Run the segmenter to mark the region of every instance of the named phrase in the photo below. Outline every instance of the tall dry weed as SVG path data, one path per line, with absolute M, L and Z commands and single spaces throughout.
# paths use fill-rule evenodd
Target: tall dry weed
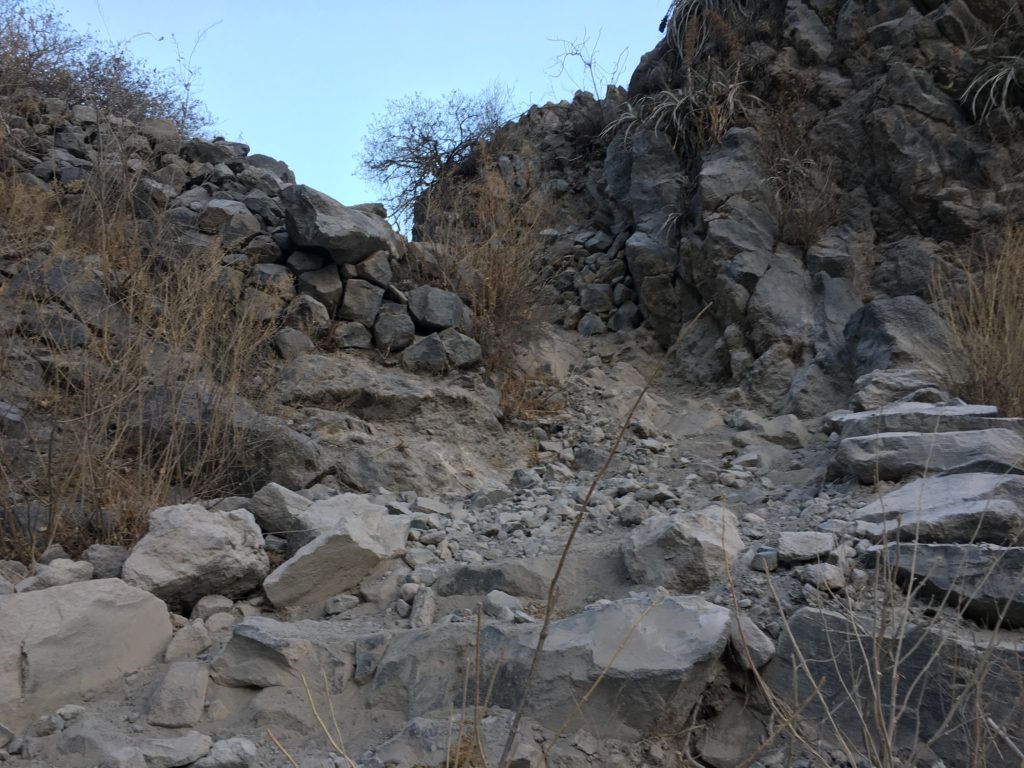
M 1002 234 L 999 246 L 988 253 L 963 255 L 951 267 L 937 273 L 934 294 L 937 306 L 949 324 L 954 351 L 959 359 L 965 381 L 960 393 L 969 401 L 997 405 L 1003 414 L 1009 416 L 1024 416 L 1024 225 L 1009 226 Z
M 512 406 L 521 399 L 515 394 L 528 387 L 515 363 L 515 347 L 527 344 L 536 332 L 540 316 L 539 302 L 544 282 L 542 275 L 543 230 L 551 224 L 551 206 L 546 192 L 532 173 L 530 160 L 508 155 L 497 157 L 486 146 L 477 147 L 476 172 L 472 178 L 445 179 L 423 198 L 421 216 L 429 225 L 430 238 L 434 241 L 441 281 L 464 298 L 473 310 L 477 336 L 488 368 L 498 377 L 507 393 L 506 405 Z
M 47 192 L 33 189 L 13 178 L 0 178 L 0 254 L 7 279 L 0 283 L 0 314 L 6 316 L 9 332 L 0 344 L 0 381 L 22 371 L 23 434 L 0 445 L 0 519 L 4 527 L 0 555 L 29 559 L 50 543 L 60 543 L 73 553 L 94 542 L 130 543 L 143 532 L 147 510 L 162 504 L 237 488 L 252 447 L 239 439 L 235 410 L 241 396 L 255 394 L 254 383 L 271 328 L 251 317 L 234 299 L 232 275 L 220 265 L 221 248 L 179 249 L 174 226 L 157 218 L 139 218 L 135 213 L 137 182 L 123 167 L 110 162 L 107 175 L 97 173 L 71 195 L 57 185 Z

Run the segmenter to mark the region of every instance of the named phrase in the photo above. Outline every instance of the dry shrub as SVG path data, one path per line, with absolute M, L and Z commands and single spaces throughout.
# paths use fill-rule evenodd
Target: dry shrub
M 808 136 L 808 131 L 797 124 L 788 104 L 761 112 L 754 121 L 760 135 L 762 159 L 768 171 L 768 183 L 773 192 L 779 224 L 778 235 L 782 241 L 808 249 L 837 218 L 839 197 L 831 158 L 815 150 Z
M 1010 226 L 1003 232 L 999 246 L 988 254 L 963 256 L 949 269 L 937 273 L 935 295 L 936 303 L 949 325 L 954 350 L 959 359 L 965 380 L 961 393 L 969 401 L 997 405 L 1003 414 L 1009 416 L 1024 416 L 1024 226 Z M 954 279 L 954 272 L 960 273 L 960 279 Z
M 209 127 L 213 120 L 194 92 L 199 72 L 192 64 L 192 52 L 183 52 L 172 35 L 170 40 L 176 47 L 177 67 L 165 70 L 155 69 L 131 54 L 131 40 L 109 43 L 75 30 L 64 21 L 63 13 L 47 0 L 0 0 L 0 95 L 9 95 L 28 89 L 75 104 L 84 103 L 135 121 L 153 117 L 173 120 L 186 134 L 196 134 Z M 197 37 L 196 46 L 204 38 L 205 30 Z
M 474 177 L 445 179 L 421 200 L 421 218 L 429 223 L 430 238 L 435 242 L 441 281 L 464 298 L 473 309 L 477 335 L 488 369 L 512 389 L 505 393 L 506 406 L 519 400 L 513 391 L 522 388 L 523 378 L 515 363 L 515 347 L 528 343 L 538 329 L 540 293 L 543 287 L 541 255 L 543 244 L 542 232 L 551 219 L 549 198 L 530 170 L 532 166 L 523 149 L 497 157 L 482 143 L 476 152 Z
M 253 395 L 263 348 L 273 329 L 252 319 L 234 300 L 227 270 L 220 268 L 220 248 L 177 250 L 175 229 L 155 218 L 141 219 L 134 214 L 135 183 L 121 172 L 92 178 L 77 194 L 30 189 L 11 177 L 0 179 L 0 256 L 9 279 L 0 289 L 0 314 L 14 318 L 22 335 L 9 334 L 0 345 L 0 381 L 24 369 L 42 366 L 44 385 L 27 394 L 22 439 L 0 442 L 0 521 L 5 523 L 0 555 L 29 559 L 43 546 L 57 542 L 73 553 L 95 542 L 130 544 L 143 532 L 147 510 L 164 503 L 213 495 L 238 487 L 248 456 L 259 447 L 240 442 L 234 414 L 240 395 Z

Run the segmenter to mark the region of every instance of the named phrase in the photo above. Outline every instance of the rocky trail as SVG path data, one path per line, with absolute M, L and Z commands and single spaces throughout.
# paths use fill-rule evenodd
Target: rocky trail
M 673 2 L 664 38 L 643 58 L 627 89 L 530 108 L 436 186 L 467 205 L 492 181 L 513 212 L 542 208 L 544 228 L 505 224 L 505 242 L 458 205 L 421 208 L 412 241 L 393 231 L 381 204 L 346 205 L 298 182 L 286 164 L 237 142 L 184 137 L 168 119 L 122 117 L 35 91 L 0 97 L 0 531 L 9 559 L 0 560 L 0 763 L 23 768 L 498 767 L 543 633 L 549 591 L 568 537 L 579 519 L 509 761 L 516 768 L 615 766 L 730 768 L 971 768 L 1024 765 L 1024 421 L 960 398 L 989 362 L 1020 350 L 979 345 L 971 370 L 944 306 L 970 278 L 960 258 L 1023 242 L 1024 100 L 1017 85 L 1024 16 L 988 0 L 797 0 L 763 3 Z M 454 263 L 445 227 L 462 216 L 478 253 L 526 265 L 530 324 L 499 357 L 485 349 L 496 324 L 485 303 L 488 261 Z M 1002 331 L 1020 325 L 1012 289 L 990 304 L 1007 310 Z
M 359 765 L 445 765 L 450 744 L 449 717 L 462 709 L 462 688 L 478 654 L 490 700 L 480 726 L 489 750 L 499 749 L 522 688 L 549 583 L 579 504 L 658 357 L 643 331 L 579 340 L 554 328 L 542 348 L 565 373 L 558 388 L 565 408 L 536 422 L 498 467 L 482 455 L 459 467 L 484 487 L 470 492 L 341 493 L 319 484 L 296 493 L 271 482 L 252 496 L 154 510 L 149 532 L 130 553 L 96 545 L 77 562 L 49 552 L 31 576 L 10 561 L 3 571 L 15 594 L 3 598 L 4 747 L 14 765 L 282 765 L 267 728 L 302 765 L 325 765 L 330 752 L 303 687 L 308 684 L 321 717 L 326 717 L 326 684 L 348 755 Z M 730 403 L 738 393 L 681 392 L 670 371 L 652 383 L 594 495 L 558 587 L 559 602 L 513 765 L 601 765 L 683 765 L 685 749 L 712 766 L 736 765 L 767 736 L 768 711 L 748 704 L 751 663 L 764 669 L 768 686 L 785 698 L 794 666 L 790 634 L 824 644 L 835 626 L 872 613 L 871 561 L 886 550 L 900 573 L 913 573 L 928 585 L 909 607 L 927 629 L 928 596 L 952 591 L 961 608 L 962 652 L 984 647 L 985 628 L 1002 616 L 1001 653 L 1024 652 L 1024 609 L 1018 541 L 1024 522 L 1024 484 L 1011 466 L 1024 441 L 1022 421 L 998 418 L 992 408 L 961 405 L 913 372 L 894 370 L 858 382 L 858 410 L 811 420 L 763 416 Z M 406 373 L 404 386 L 434 388 L 419 403 L 428 421 L 461 418 L 443 386 Z M 304 378 L 304 399 L 322 404 L 340 382 L 326 375 L 323 386 Z M 766 751 L 759 765 L 790 765 L 786 751 Z M 999 698 L 1007 727 L 1019 719 L 1010 699 Z M 329 359 L 359 372 L 364 364 L 340 355 Z M 578 714 L 572 714 L 598 676 L 604 678 Z M 687 740 L 670 734 L 689 725 L 697 728 Z M 822 673 L 838 687 L 842 666 Z M 298 359 L 296 365 L 326 366 L 327 359 Z M 951 730 L 933 754 L 960 738 Z M 434 436 L 453 451 L 453 433 Z

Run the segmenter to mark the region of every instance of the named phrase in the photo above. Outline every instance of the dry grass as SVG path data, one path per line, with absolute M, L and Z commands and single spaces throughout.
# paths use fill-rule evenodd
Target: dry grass
M 525 159 L 516 170 L 498 160 L 484 145 L 478 146 L 476 158 L 476 174 L 471 178 L 455 178 L 443 181 L 421 199 L 423 221 L 429 222 L 430 236 L 436 247 L 440 283 L 464 297 L 474 311 L 475 335 L 482 347 L 485 365 L 499 383 L 505 406 L 515 409 L 519 403 L 537 398 L 523 395 L 529 387 L 515 363 L 514 349 L 529 342 L 538 329 L 540 296 L 543 283 L 540 259 L 543 242 L 540 232 L 550 223 L 549 198 L 529 172 L 530 162 Z
M 176 231 L 155 219 L 140 219 L 134 214 L 135 180 L 123 173 L 94 176 L 76 192 L 32 190 L 12 178 L 0 178 L 0 257 L 10 279 L 0 286 L 2 313 L 17 320 L 18 332 L 0 341 L 0 380 L 27 372 L 21 387 L 24 435 L 0 444 L 0 520 L 6 520 L 0 555 L 30 560 L 46 545 L 59 542 L 72 554 L 95 542 L 130 544 L 143 532 L 146 512 L 158 504 L 225 491 L 237 485 L 246 457 L 254 448 L 238 441 L 233 413 L 237 397 L 251 390 L 263 346 L 272 329 L 251 319 L 233 299 L 218 247 L 187 251 L 174 249 Z M 204 392 L 203 404 L 185 400 L 188 393 Z M 154 414 L 154 407 L 167 416 L 159 424 L 145 419 Z
M 796 124 L 791 115 L 792 104 L 788 104 L 759 112 L 754 119 L 761 141 L 761 155 L 768 172 L 767 181 L 774 194 L 780 239 L 805 249 L 814 244 L 827 228 L 836 221 L 839 198 L 832 161 L 823 153 L 814 151 L 809 139 L 807 130 Z
M 949 324 L 953 347 L 958 356 L 966 380 L 960 394 L 970 401 L 997 405 L 1005 416 L 1024 416 L 1024 272 L 1024 226 L 1010 226 L 1003 232 L 999 246 L 988 254 L 963 256 L 950 269 L 937 274 L 934 293 L 937 306 Z M 963 276 L 956 280 L 954 271 Z

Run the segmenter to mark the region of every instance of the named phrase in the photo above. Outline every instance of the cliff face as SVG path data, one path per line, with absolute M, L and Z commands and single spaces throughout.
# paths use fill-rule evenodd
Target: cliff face
M 930 306 L 936 271 L 994 242 L 1019 215 L 1024 146 L 1020 140 L 1021 90 L 1011 82 L 1022 37 L 1021 8 L 998 2 L 821 1 L 756 4 L 684 1 L 676 4 L 664 39 L 644 57 L 625 92 L 612 89 L 601 102 L 581 93 L 571 102 L 535 107 L 499 135 L 494 147 L 507 147 L 509 173 L 526 165 L 543 176 L 559 203 L 559 224 L 547 251 L 548 300 L 563 324 L 591 334 L 646 324 L 666 347 L 705 304 L 711 307 L 677 348 L 684 375 L 701 382 L 731 381 L 744 387 L 756 405 L 805 415 L 845 404 L 852 379 L 875 369 L 899 365 L 925 366 L 955 384 L 956 364 L 948 358 L 944 326 Z

